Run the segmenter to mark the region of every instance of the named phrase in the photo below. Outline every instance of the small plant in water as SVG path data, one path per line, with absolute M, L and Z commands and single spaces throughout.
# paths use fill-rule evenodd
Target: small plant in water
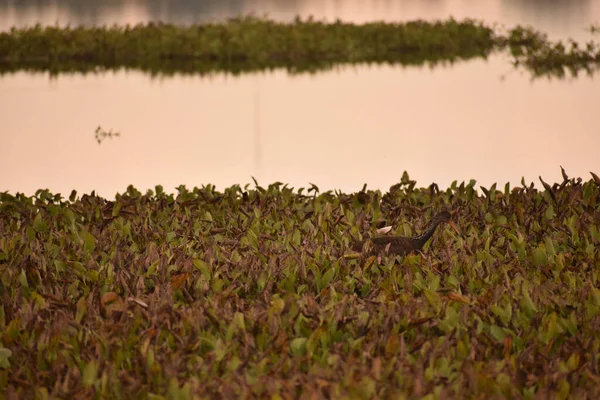
M 114 132 L 111 130 L 107 131 L 105 130 L 100 126 L 98 126 L 95 131 L 95 138 L 99 145 L 100 144 L 107 138 L 120 137 L 120 133 L 118 132 Z

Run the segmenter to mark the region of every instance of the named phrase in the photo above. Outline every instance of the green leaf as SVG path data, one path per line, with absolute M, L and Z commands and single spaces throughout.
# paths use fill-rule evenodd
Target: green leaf
M 365 375 L 362 379 L 359 387 L 361 400 L 362 399 L 371 399 L 374 395 L 376 392 L 376 384 L 375 380 L 370 377 L 366 376 Z
M 305 353 L 306 349 L 307 338 L 303 337 L 304 338 L 296 338 L 291 341 L 290 346 L 293 355 L 297 356 L 301 356 Z
M 98 369 L 98 365 L 96 361 L 95 360 L 91 360 L 85 367 L 83 372 L 82 381 L 84 387 L 88 388 L 90 387 L 94 384 L 97 377 Z
M 236 371 L 241 364 L 242 362 L 239 357 L 238 357 L 234 355 L 232 357 L 227 364 L 227 369 L 229 372 L 233 372 Z
M 193 262 L 194 267 L 199 270 L 206 279 L 210 281 L 212 275 L 208 265 L 207 263 L 200 259 L 194 259 Z
M 490 328 L 490 332 L 495 339 L 499 341 L 501 341 L 506 337 L 506 333 L 504 329 L 503 328 L 496 325 L 492 325 Z
M 84 267 L 82 263 L 76 261 L 72 261 L 68 264 L 72 267 L 78 277 L 87 277 L 87 269 Z
M 169 382 L 167 392 L 167 400 L 188 400 L 190 397 L 190 388 L 187 384 L 180 388 L 177 377 L 172 377 Z
M 222 289 L 224 285 L 224 281 L 221 279 L 215 279 L 212 284 L 211 288 L 213 292 L 217 293 L 221 292 Z
M 47 222 L 43 220 L 41 213 L 38 213 L 35 218 L 33 224 L 33 228 L 36 232 L 41 233 L 45 232 L 48 228 L 48 226 Z
M 75 319 L 77 323 L 81 323 L 82 319 L 86 315 L 88 307 L 87 306 L 87 302 L 84 297 L 81 297 L 78 301 L 76 307 L 76 317 Z
M 244 314 L 240 312 L 236 312 L 234 315 L 233 321 L 235 322 L 237 327 L 242 331 L 245 331 L 246 329 L 244 317 Z
M 535 249 L 534 250 L 532 260 L 534 265 L 538 267 L 541 266 L 545 265 L 547 262 L 547 255 L 545 249 L 545 248 L 540 246 Z
M 508 221 L 506 217 L 507 216 L 501 215 L 497 217 L 495 222 L 497 226 L 498 225 L 506 225 Z
M 57 272 L 61 273 L 66 271 L 66 264 L 63 262 L 55 259 L 54 264 Z
M 10 363 L 9 359 L 12 355 L 12 351 L 8 348 L 0 347 L 0 368 L 5 369 L 11 368 L 10 367 Z
M 544 215 L 546 219 L 550 220 L 554 218 L 555 214 L 553 206 L 550 204 L 547 208 Z
M 257 281 L 258 288 L 261 292 L 265 287 L 268 279 L 268 275 L 265 271 L 261 271 Z
M 29 288 L 28 280 L 27 279 L 25 269 L 21 269 L 21 271 L 19 277 L 19 281 L 22 286 L 26 288 Z
M 444 319 L 440 322 L 439 327 L 443 332 L 448 333 L 455 329 L 459 328 L 460 322 L 459 313 L 452 307 L 448 307 L 446 310 L 446 315 Z
M 217 339 L 215 345 L 213 352 L 214 351 L 216 357 L 216 361 L 219 362 L 227 355 L 227 347 L 223 341 L 222 339 Z
M 538 311 L 529 295 L 528 291 L 523 287 L 520 303 L 521 308 L 530 316 L 533 316 Z
M 328 286 L 329 284 L 332 280 L 335 274 L 335 268 L 330 268 L 330 269 L 326 271 L 324 275 L 322 276 L 320 285 L 319 290 L 321 290 Z
M 175 238 L 177 236 L 176 232 L 170 231 L 172 232 L 168 232 L 166 236 L 166 241 L 167 243 L 171 243 Z
M 297 229 L 296 229 L 293 234 L 293 243 L 298 246 L 300 245 L 301 241 L 301 235 L 299 230 Z
M 551 238 L 548 236 L 547 235 L 544 239 L 545 246 L 547 254 L 551 256 L 555 256 L 556 254 L 556 252 L 552 238 Z
M 436 309 L 436 311 L 440 310 L 442 306 L 441 300 L 438 294 L 424 287 L 423 291 L 427 300 L 427 301 L 430 305 Z
M 27 238 L 30 242 L 34 240 L 36 234 L 34 229 L 30 226 L 26 228 L 26 234 Z
M 84 251 L 89 254 L 90 253 L 95 249 L 96 243 L 95 237 L 89 232 L 85 230 L 83 234 L 84 238 Z

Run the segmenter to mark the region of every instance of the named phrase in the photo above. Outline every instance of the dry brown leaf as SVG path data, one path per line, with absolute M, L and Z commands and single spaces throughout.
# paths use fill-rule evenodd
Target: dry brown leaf
M 170 283 L 173 290 L 176 290 L 182 287 L 186 280 L 190 274 L 188 273 L 181 273 L 183 274 L 174 275 L 171 279 Z

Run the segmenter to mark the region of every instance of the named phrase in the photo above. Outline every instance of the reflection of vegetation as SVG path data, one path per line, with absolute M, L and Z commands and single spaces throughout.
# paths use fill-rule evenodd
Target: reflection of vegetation
M 540 33 L 519 27 L 512 30 L 505 37 L 480 23 L 468 20 L 459 22 L 452 19 L 433 23 L 418 21 L 399 24 L 371 23 L 360 25 L 339 22 L 330 24 L 308 20 L 288 24 L 250 17 L 222 23 L 182 27 L 165 24 L 150 24 L 133 27 L 77 28 L 36 27 L 22 30 L 14 29 L 7 33 L 0 33 L 0 70 L 5 71 L 20 69 L 47 70 L 52 72 L 75 71 L 91 72 L 99 69 L 134 68 L 156 73 L 206 73 L 221 71 L 236 73 L 282 67 L 292 72 L 318 71 L 342 63 L 390 63 L 408 65 L 434 64 L 481 57 L 510 46 L 516 64 L 526 66 L 535 74 L 561 75 L 566 67 L 575 72 L 582 69 L 591 70 L 600 63 L 600 54 L 593 45 L 582 49 L 570 47 L 566 49 L 561 43 L 551 43 Z
M 508 46 L 515 61 L 515 65 L 523 65 L 527 68 L 536 76 L 550 76 L 563 77 L 567 69 L 575 77 L 579 71 L 585 71 L 591 75 L 600 65 L 600 48 L 593 42 L 586 43 L 585 48 L 580 48 L 579 44 L 570 40 L 566 46 L 563 42 L 552 43 L 548 41 L 546 36 L 532 29 L 518 27 L 511 30 L 505 42 Z
M 95 135 L 96 141 L 100 144 L 107 138 L 120 137 L 120 133 L 118 132 L 114 132 L 111 130 L 107 131 L 105 130 L 100 126 L 98 126 L 95 131 Z
M 211 185 L 190 190 L 181 185 L 175 194 L 166 194 L 160 186 L 143 194 L 132 187 L 112 200 L 72 192 L 68 200 L 41 189 L 32 197 L 0 193 L 0 378 L 13 398 L 73 398 L 96 398 L 151 397 L 182 399 L 226 397 L 293 398 L 598 398 L 598 360 L 600 316 L 598 205 L 600 201 L 600 179 L 565 179 L 540 191 L 531 186 L 477 189 L 474 181 L 453 185 L 443 192 L 435 185 L 420 188 L 406 175 L 386 193 L 364 190 L 355 194 L 294 190 L 279 183 L 256 188 L 234 186 L 219 192 Z M 444 229 L 422 253 L 402 257 L 348 257 L 353 238 L 370 235 L 382 221 L 393 226 L 397 234 L 410 235 L 443 206 L 458 210 L 454 217 L 463 235 Z

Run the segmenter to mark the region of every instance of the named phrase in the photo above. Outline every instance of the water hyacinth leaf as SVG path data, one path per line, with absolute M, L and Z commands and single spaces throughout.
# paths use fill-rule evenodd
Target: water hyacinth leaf
M 96 243 L 95 237 L 90 233 L 90 232 L 86 231 L 83 233 L 84 241 L 84 251 L 89 254 L 90 253 L 95 249 Z
M 457 311 L 452 307 L 448 307 L 446 310 L 446 314 L 444 318 L 440 323 L 439 326 L 441 330 L 447 333 L 459 328 L 460 324 L 459 315 Z
M 522 291 L 521 296 L 520 304 L 522 309 L 530 316 L 532 316 L 536 313 L 538 312 L 538 311 L 533 302 L 529 294 L 528 290 L 524 288 Z
M 490 328 L 490 332 L 492 336 L 495 340 L 500 341 L 504 340 L 505 336 L 506 338 L 506 333 L 504 329 L 503 328 L 496 325 L 492 325 Z
M 83 319 L 87 312 L 88 307 L 87 306 L 87 302 L 84 297 L 81 297 L 78 301 L 76 307 L 76 315 L 75 320 L 77 323 L 81 323 Z
M 290 343 L 290 348 L 294 356 L 299 356 L 303 355 L 306 351 L 307 338 L 294 338 Z
M 46 232 L 48 228 L 48 224 L 42 217 L 41 213 L 38 213 L 34 219 L 33 224 L 33 228 L 35 232 L 40 233 Z
M 216 361 L 220 362 L 220 361 L 224 359 L 227 354 L 227 347 L 221 338 L 217 339 L 214 345 L 214 352 L 216 357 Z
M 547 262 L 547 255 L 545 249 L 545 248 L 540 246 L 533 250 L 533 264 L 536 266 L 542 266 L 546 264 Z
M 321 290 L 326 287 L 327 287 L 334 277 L 335 273 L 335 269 L 333 268 L 328 269 L 323 275 L 321 279 L 321 282 L 319 290 Z
M 200 271 L 205 278 L 210 281 L 210 280 L 212 276 L 211 270 L 210 270 L 208 265 L 203 260 L 199 259 L 194 259 L 193 262 L 194 267 Z
M 166 236 L 166 241 L 167 243 L 171 243 L 177 236 L 176 232 L 171 231 L 173 232 L 168 232 Z
M 441 299 L 437 293 L 431 290 L 424 288 L 423 291 L 426 299 L 429 304 L 437 311 L 441 310 L 442 304 Z
M 44 190 L 31 197 L 0 193 L 0 348 L 13 352 L 0 363 L 0 382 L 23 398 L 67 397 L 72 393 L 105 398 L 124 398 L 131 390 L 144 396 L 171 396 L 288 398 L 305 397 L 395 397 L 464 398 L 559 396 L 561 379 L 570 385 L 567 396 L 595 398 L 598 377 L 592 363 L 598 348 L 593 335 L 600 310 L 600 273 L 596 267 L 600 232 L 596 225 L 600 187 L 592 180 L 571 179 L 551 186 L 557 203 L 537 187 L 515 187 L 482 195 L 464 183 L 445 190 L 435 186 L 419 187 L 408 179 L 385 193 L 364 189 L 362 193 L 322 192 L 299 195 L 297 190 L 274 184 L 263 191 L 239 186 L 219 191 L 212 185 L 159 195 L 130 188 L 114 200 L 88 194 L 70 204 Z M 398 257 L 385 254 L 369 255 L 351 251 L 354 242 L 372 234 L 383 225 L 397 226 L 397 234 L 417 235 L 424 231 L 431 216 L 444 207 L 450 210 L 464 237 L 457 236 L 443 224 L 421 251 Z M 32 224 L 39 213 L 47 224 L 46 232 L 36 233 Z M 96 374 L 87 373 L 85 388 L 83 374 L 93 359 L 96 363 Z M 85 231 L 94 236 L 95 247 L 85 247 Z M 551 200 L 555 217 L 545 218 Z M 169 243 L 166 239 L 169 232 L 177 233 Z M 118 217 L 110 215 L 121 206 Z M 203 218 L 208 211 L 213 221 Z
M 268 280 L 268 276 L 266 272 L 264 271 L 262 271 L 259 276 L 257 282 L 258 288 L 261 292 L 265 287 L 266 285 Z
M 211 287 L 212 291 L 216 293 L 222 292 L 221 291 L 224 285 L 224 281 L 221 279 L 215 279 L 212 284 Z
M 83 265 L 83 264 L 77 261 L 70 261 L 68 265 L 74 271 L 77 276 L 82 277 L 87 277 L 87 270 Z
M 0 368 L 5 369 L 11 368 L 10 367 L 10 358 L 12 354 L 12 352 L 9 348 L 0 347 Z
M 66 271 L 66 264 L 63 262 L 55 259 L 54 264 L 57 272 L 61 273 Z
M 301 235 L 299 230 L 295 230 L 293 234 L 293 243 L 298 246 L 299 246 L 301 242 Z
M 553 206 L 550 204 L 547 208 L 545 214 L 545 218 L 549 220 L 553 219 L 555 216 L 555 214 Z
M 113 208 L 112 212 L 112 216 L 114 217 L 118 217 L 120 214 L 120 212 L 122 205 L 120 202 L 117 202 Z
M 361 379 L 361 381 L 359 387 L 360 398 L 363 399 L 371 399 L 376 392 L 376 381 L 371 378 L 367 376 L 366 376 Z
M 577 353 L 575 353 L 571 355 L 567 361 L 567 364 L 569 371 L 573 371 L 577 369 L 579 367 L 580 363 L 580 355 Z
M 391 356 L 396 354 L 398 350 L 399 343 L 400 341 L 397 335 L 393 334 L 391 334 L 386 343 L 385 352 L 387 356 Z
M 556 256 L 556 252 L 553 240 L 548 236 L 547 235 L 544 239 L 544 241 L 546 252 L 549 256 Z
M 585 247 L 585 253 L 591 256 L 592 255 L 595 253 L 595 247 L 592 243 L 588 243 Z
M 146 356 L 146 364 L 148 368 L 152 368 L 155 362 L 155 353 L 153 349 L 151 348 L 150 347 L 147 351 Z
M 239 263 L 242 259 L 242 258 L 238 251 L 236 250 L 234 250 L 231 255 L 231 262 L 234 263 Z
M 82 377 L 82 382 L 85 388 L 91 387 L 95 382 L 97 378 L 98 372 L 98 364 L 96 360 L 92 360 L 86 364 L 83 370 Z
M 180 386 L 177 378 L 170 378 L 167 391 L 167 399 L 172 400 L 190 400 L 190 395 L 189 386 L 187 385 Z
M 234 315 L 234 322 L 235 322 L 237 327 L 242 331 L 245 331 L 246 329 L 244 317 L 244 314 L 240 312 L 236 312 Z
M 19 275 L 19 282 L 23 288 L 29 288 L 29 285 L 25 270 L 26 269 L 21 269 L 21 271 Z
M 237 370 L 242 363 L 241 359 L 238 357 L 234 355 L 228 362 L 227 365 L 227 369 L 229 372 L 233 372 Z

